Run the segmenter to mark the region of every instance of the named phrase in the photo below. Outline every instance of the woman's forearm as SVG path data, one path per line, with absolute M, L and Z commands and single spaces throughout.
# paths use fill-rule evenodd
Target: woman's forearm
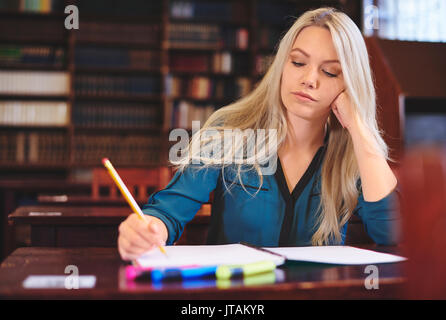
M 363 195 L 365 201 L 373 202 L 381 200 L 393 191 L 397 184 L 397 180 L 383 155 L 379 152 L 374 138 L 369 130 L 360 122 L 359 122 L 349 128 L 349 131 L 352 138 L 355 153 L 359 168 L 362 186 Z

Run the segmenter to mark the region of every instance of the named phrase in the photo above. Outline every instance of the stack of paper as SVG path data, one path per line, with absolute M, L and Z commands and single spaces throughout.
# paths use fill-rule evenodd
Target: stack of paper
M 351 265 L 389 263 L 393 263 L 407 260 L 404 257 L 347 246 L 293 247 L 265 248 L 259 249 L 239 244 L 231 244 L 227 245 L 182 246 L 165 246 L 167 254 L 166 256 L 157 249 L 144 254 L 137 261 L 143 267 L 169 267 L 192 266 L 233 265 L 237 265 L 258 262 L 268 260 L 272 261 L 277 265 L 283 264 L 286 260 L 332 264 Z

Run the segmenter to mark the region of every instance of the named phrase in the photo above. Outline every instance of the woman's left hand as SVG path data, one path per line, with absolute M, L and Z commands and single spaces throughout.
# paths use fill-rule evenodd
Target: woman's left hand
M 355 125 L 357 120 L 356 113 L 348 95 L 344 90 L 335 98 L 331 105 L 333 112 L 342 126 L 344 128 L 350 131 L 351 128 Z

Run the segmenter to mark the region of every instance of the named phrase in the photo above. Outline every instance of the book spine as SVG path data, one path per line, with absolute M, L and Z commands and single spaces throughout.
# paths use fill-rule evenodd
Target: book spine
M 116 165 L 140 165 L 159 164 L 160 140 L 158 137 L 150 137 L 143 135 L 130 135 L 126 136 L 110 135 L 80 135 L 75 136 L 75 162 L 90 164 L 96 163 L 100 164 L 104 155 L 113 160 Z
M 158 45 L 160 42 L 160 25 L 154 23 L 150 24 L 132 23 L 133 24 L 120 23 L 122 24 L 100 22 L 102 23 L 86 21 L 82 25 L 77 34 L 79 41 L 86 41 L 98 43 L 114 43 L 118 44 L 123 43 L 147 45 Z
M 161 117 L 160 110 L 158 105 L 131 103 L 105 103 L 99 102 L 97 103 L 78 103 L 74 104 L 73 117 L 74 124 L 79 126 L 92 127 L 110 128 L 129 127 L 139 128 L 155 127 L 159 126 Z
M 42 72 L 14 71 L 0 71 L 0 94 L 22 94 L 27 95 L 31 94 L 44 95 L 67 95 L 69 91 L 69 76 L 67 72 Z
M 55 126 L 66 126 L 68 123 L 68 104 L 65 102 L 45 102 L 35 101 L 31 102 L 25 101 L 4 101 L 0 103 L 0 124 L 5 125 L 28 125 L 32 126 L 36 125 Z
M 206 121 L 212 114 L 215 110 L 215 106 L 211 104 L 199 103 L 195 103 L 188 101 L 184 100 L 180 100 L 175 102 L 172 108 L 172 115 L 170 119 L 169 128 L 177 128 L 192 129 L 192 121 L 199 121 L 202 126 Z
M 75 93 L 79 95 L 95 95 L 102 96 L 125 95 L 138 96 L 155 95 L 160 94 L 161 86 L 161 80 L 159 76 L 134 76 L 130 77 L 116 76 L 103 76 L 81 75 L 75 76 Z

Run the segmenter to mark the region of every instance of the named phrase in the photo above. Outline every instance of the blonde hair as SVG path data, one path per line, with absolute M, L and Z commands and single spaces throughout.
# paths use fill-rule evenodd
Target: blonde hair
M 288 128 L 285 108 L 281 100 L 280 91 L 282 71 L 297 36 L 302 29 L 309 26 L 317 26 L 327 28 L 330 32 L 342 69 L 345 87 L 356 110 L 358 119 L 372 132 L 376 145 L 376 149 L 388 160 L 388 149 L 381 135 L 376 120 L 376 111 L 375 92 L 365 42 L 358 28 L 347 15 L 333 8 L 319 8 L 302 14 L 281 39 L 273 62 L 256 88 L 246 96 L 233 103 L 214 112 L 199 131 L 193 136 L 184 156 L 180 161 L 173 162 L 179 170 L 183 170 L 189 164 L 191 159 L 199 159 L 203 169 L 215 164 L 215 160 L 193 152 L 191 146 L 198 143 L 201 147 L 213 150 L 213 139 L 200 140 L 200 136 L 208 130 L 215 130 L 222 133 L 226 129 L 273 129 L 277 130 L 277 141 L 269 141 L 267 136 L 259 144 L 277 150 L 284 143 Z M 321 245 L 341 242 L 341 228 L 348 220 L 357 204 L 359 171 L 350 135 L 340 124 L 334 114 L 330 113 L 327 123 L 330 134 L 321 171 L 321 201 L 318 209 L 319 213 L 315 232 L 312 238 L 312 245 Z M 259 162 L 271 160 L 271 154 L 265 156 L 263 152 L 248 170 L 254 170 L 260 175 L 260 187 L 263 182 Z M 243 141 L 229 150 L 225 150 L 223 157 L 233 158 L 234 154 L 244 148 Z M 243 164 L 237 164 L 237 178 L 243 186 L 241 175 Z M 224 173 L 225 164 L 220 165 Z

